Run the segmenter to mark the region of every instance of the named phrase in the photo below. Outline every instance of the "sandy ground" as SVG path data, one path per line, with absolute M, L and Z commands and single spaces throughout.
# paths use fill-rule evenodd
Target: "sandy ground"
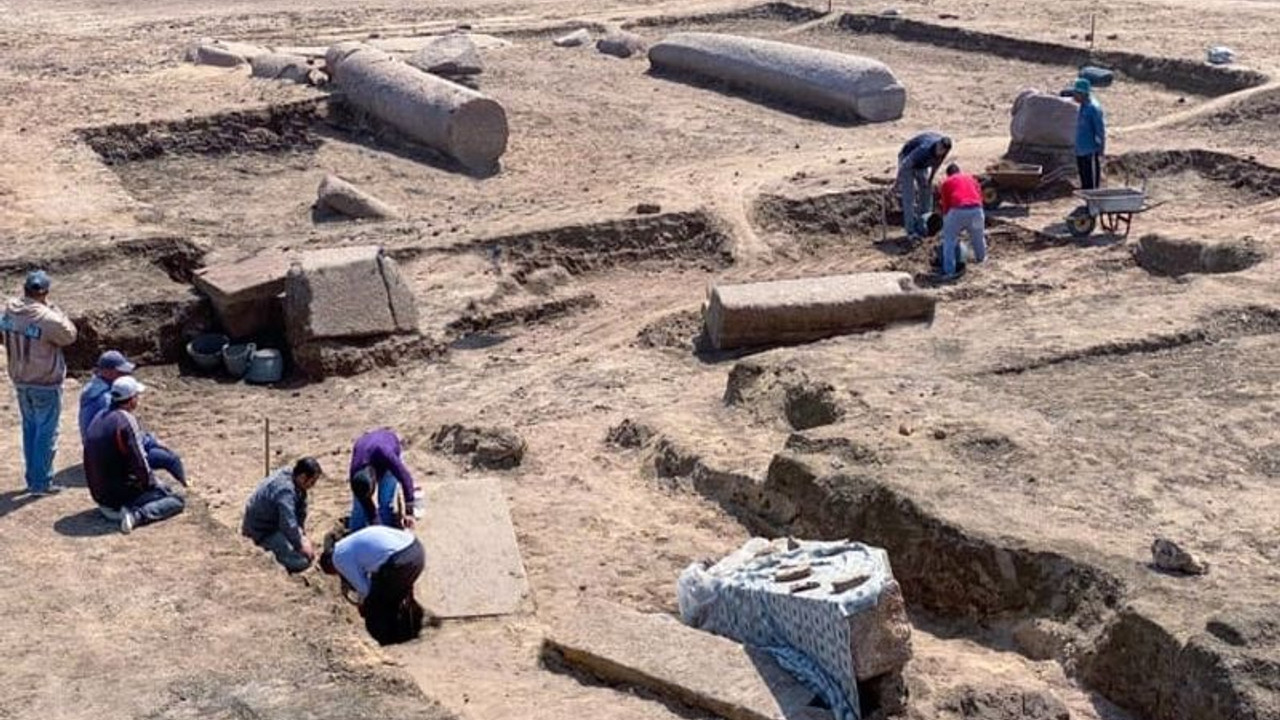
M 888 125 L 842 126 L 788 113 L 741 96 L 646 76 L 647 62 L 550 47 L 550 29 L 512 35 L 513 46 L 486 53 L 481 88 L 505 104 L 514 133 L 500 175 L 479 180 L 323 123 L 318 147 L 285 152 L 170 156 L 106 167 L 75 131 L 100 124 L 169 121 L 320 96 L 318 92 L 181 62 L 184 46 L 203 35 L 303 46 L 349 37 L 406 36 L 468 22 L 493 33 L 728 6 L 626 2 L 584 8 L 561 0 L 410 6 L 402 2 L 20 2 L 0 3 L 0 86 L 10 90 L 0 125 L 0 215 L 7 280 L 32 260 L 62 257 L 144 233 L 192 240 L 213 263 L 273 247 L 369 242 L 415 253 L 404 269 L 423 305 L 423 330 L 436 336 L 474 300 L 496 309 L 591 293 L 599 305 L 582 313 L 516 328 L 442 359 L 275 391 L 213 381 L 170 366 L 145 367 L 144 421 L 184 455 L 196 483 L 188 516 L 123 538 L 92 517 L 83 487 L 38 502 L 21 498 L 17 431 L 2 435 L 0 506 L 0 601 L 9 611 L 0 623 L 2 718 L 177 717 L 676 717 L 679 710 L 539 666 L 541 619 L 594 595 L 648 611 L 673 611 L 675 576 L 692 560 L 725 553 L 750 535 L 721 505 L 653 472 L 651 453 L 606 446 L 607 430 L 627 417 L 648 423 L 718 466 L 760 478 L 789 432 L 776 420 L 725 407 L 721 399 L 732 361 L 706 361 L 682 346 L 709 283 L 878 268 L 928 272 L 928 251 L 879 242 L 879 227 L 835 234 L 800 223 L 762 224 L 755 205 L 760 193 L 802 198 L 859 187 L 888 174 L 902 139 L 928 126 L 953 133 L 960 163 L 981 167 L 1004 151 L 1009 102 L 1022 86 L 1057 88 L 1074 70 L 768 19 L 638 28 L 649 40 L 685 28 L 758 35 L 878 57 L 891 64 L 912 92 L 906 117 Z M 1187 165 L 1145 178 L 1160 208 L 1138 218 L 1131 239 L 1101 237 L 1085 246 L 1043 240 L 1075 204 L 1066 198 L 1004 213 L 1013 228 L 993 233 L 991 261 L 940 293 L 935 323 L 755 354 L 760 363 L 794 362 L 858 400 L 842 423 L 824 431 L 858 440 L 890 458 L 877 479 L 972 532 L 1072 554 L 1122 576 L 1135 596 L 1164 605 L 1162 619 L 1193 632 L 1217 611 L 1266 602 L 1277 586 L 1274 416 L 1276 327 L 1263 310 L 1277 307 L 1274 252 L 1280 231 L 1280 187 L 1268 194 Z M 512 426 L 530 445 L 525 465 L 503 476 L 536 607 L 524 616 L 447 624 L 419 642 L 389 651 L 375 649 L 321 575 L 289 580 L 235 536 L 244 497 L 262 475 L 261 422 L 272 419 L 274 462 L 312 453 L 339 475 L 353 437 L 374 424 L 394 424 L 408 440 L 408 461 L 425 480 L 461 478 L 472 472 L 430 450 L 429 435 L 444 422 Z M 1047 4 L 897 2 L 906 17 L 1077 45 L 1096 11 L 1101 46 L 1197 60 L 1207 44 L 1229 44 L 1259 70 L 1280 68 L 1275 3 L 1152 1 L 1113 6 L 1073 0 Z M 715 216 L 734 261 L 670 252 L 551 275 L 546 288 L 521 287 L 494 274 L 482 255 L 431 252 L 492 237 L 631 217 L 639 202 Z M 1216 100 L 1124 81 L 1104 93 L 1116 153 L 1200 148 L 1277 165 L 1274 88 Z M 1126 717 L 1051 661 L 1031 661 L 982 634 L 921 615 L 909 678 L 917 717 L 948 717 L 947 702 L 962 685 L 1052 692 L 1079 718 Z M 1212 241 L 1251 239 L 1268 257 L 1245 272 L 1174 279 L 1152 275 L 1133 262 L 1133 244 L 1145 232 Z M 94 259 L 64 271 L 79 287 L 54 290 L 75 311 L 168 297 L 182 289 L 151 265 Z M 382 225 L 313 224 L 309 207 L 324 171 L 338 171 L 404 210 L 406 220 Z M 1154 534 L 1174 536 L 1213 564 L 1209 577 L 1188 580 L 1152 575 L 1142 565 Z M 344 510 L 345 488 L 333 481 L 316 488 L 312 528 L 324 528 Z M 58 467 L 79 486 L 72 403 L 78 386 L 69 384 Z M 1203 339 L 1119 353 L 1102 348 L 1199 330 Z M 668 327 L 675 347 L 641 347 L 638 333 Z M 17 427 L 10 398 L 0 410 Z

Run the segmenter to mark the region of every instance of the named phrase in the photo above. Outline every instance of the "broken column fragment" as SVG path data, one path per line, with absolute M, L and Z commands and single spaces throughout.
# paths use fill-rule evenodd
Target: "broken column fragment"
M 356 107 L 402 132 L 409 138 L 451 156 L 472 171 L 492 170 L 507 147 L 508 127 L 505 112 L 497 102 L 471 89 L 421 71 L 377 49 L 357 43 L 346 42 L 331 47 L 326 56 L 326 66 L 335 87 Z
M 209 298 L 223 329 L 234 339 L 247 339 L 283 328 L 283 299 L 286 275 L 292 261 L 291 256 L 284 252 L 271 250 L 239 261 L 208 266 L 197 271 L 193 279 L 194 286 Z
M 901 591 L 893 576 L 886 551 L 855 542 L 817 542 L 780 539 L 772 542 L 756 538 L 708 569 L 693 564 L 680 576 L 679 589 L 680 616 L 688 624 L 768 651 L 782 666 L 822 693 L 837 715 L 859 717 L 859 683 L 900 672 L 911 656 L 910 628 Z
M 876 272 L 712 287 L 704 315 L 705 330 L 714 348 L 723 349 L 810 341 L 911 320 L 930 320 L 933 315 L 937 298 L 914 288 L 910 274 L 899 272 Z
M 352 219 L 393 219 L 399 217 L 399 213 L 395 208 L 344 180 L 332 174 L 327 174 L 319 185 L 317 193 L 317 205 L 322 208 Z
M 655 72 L 690 75 L 723 82 L 751 91 L 761 92 L 794 105 L 847 118 L 876 122 L 894 120 L 902 117 L 907 94 L 888 66 L 874 59 L 781 42 L 714 33 L 674 33 L 649 49 L 649 60 Z
M 271 52 L 254 56 L 248 59 L 253 77 L 286 81 L 316 86 L 324 85 L 329 79 L 325 73 L 312 65 L 309 59 L 302 56 Z

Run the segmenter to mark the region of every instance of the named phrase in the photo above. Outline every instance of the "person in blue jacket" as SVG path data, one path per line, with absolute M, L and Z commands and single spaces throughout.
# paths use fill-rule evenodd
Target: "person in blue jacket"
M 1102 109 L 1093 97 L 1092 85 L 1087 78 L 1078 78 L 1072 89 L 1073 98 L 1079 105 L 1076 128 L 1075 148 L 1082 189 L 1095 189 L 1101 186 L 1102 160 L 1105 151 L 1106 135 L 1105 121 Z
M 123 353 L 117 350 L 108 350 L 101 354 L 96 364 L 93 375 L 80 394 L 78 420 L 82 443 L 87 438 L 90 425 L 97 416 L 108 411 L 111 405 L 110 390 L 113 382 L 119 378 L 132 375 L 136 367 Z M 181 458 L 177 453 L 160 443 L 152 433 L 146 433 L 142 438 L 142 444 L 148 464 L 152 469 L 166 471 L 183 486 L 187 485 L 187 476 Z

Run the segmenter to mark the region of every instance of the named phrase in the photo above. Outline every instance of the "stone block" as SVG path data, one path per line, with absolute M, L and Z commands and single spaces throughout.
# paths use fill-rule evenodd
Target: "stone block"
M 251 337 L 260 333 L 280 329 L 283 322 L 282 296 L 285 289 L 285 282 L 292 259 L 289 254 L 278 251 L 267 251 L 243 260 L 209 266 L 197 271 L 192 282 L 198 290 L 209 298 L 220 323 L 229 336 L 237 339 Z
M 318 206 L 343 216 L 355 219 L 393 219 L 399 217 L 399 212 L 393 207 L 376 197 L 348 182 L 332 174 L 326 174 L 317 190 L 317 202 Z
M 1011 142 L 1018 145 L 1032 145 L 1074 149 L 1076 120 L 1080 109 L 1071 98 L 1065 98 L 1055 94 L 1044 93 L 1034 89 L 1025 89 L 1016 97 L 1011 112 L 1012 116 L 1010 128 Z
M 353 339 L 390 335 L 416 328 L 417 310 L 412 296 L 404 286 L 394 263 L 389 261 L 375 245 L 308 251 L 290 268 L 286 281 L 285 319 L 290 345 L 299 346 L 314 340 Z
M 897 322 L 932 319 L 937 298 L 914 288 L 909 274 L 898 272 L 878 272 L 713 287 L 704 314 L 705 329 L 712 346 L 719 349 L 802 342 L 884 326 Z
M 580 28 L 554 39 L 553 44 L 558 47 L 577 47 L 587 44 L 591 39 L 591 33 L 585 28 Z
M 761 651 L 746 648 L 732 640 L 687 627 L 667 615 L 644 614 L 599 600 L 587 600 L 556 621 L 544 643 L 544 650 L 559 656 L 567 664 L 608 682 L 646 689 L 658 695 L 733 720 L 831 719 L 830 713 L 809 705 L 815 696 Z
M 467 34 L 455 33 L 436 38 L 408 58 L 407 63 L 425 72 L 443 76 L 461 76 L 478 74 L 483 71 L 483 64 L 476 43 Z
M 899 672 L 911 657 L 910 629 L 904 601 L 884 550 L 853 542 L 813 542 L 782 539 L 772 542 L 756 539 L 703 572 L 690 568 L 681 578 L 681 612 L 687 623 L 746 644 L 781 653 L 793 671 L 804 672 L 837 696 L 824 698 L 835 707 L 847 706 L 856 713 L 859 707 L 859 682 Z M 795 570 L 808 567 L 808 572 L 799 577 Z

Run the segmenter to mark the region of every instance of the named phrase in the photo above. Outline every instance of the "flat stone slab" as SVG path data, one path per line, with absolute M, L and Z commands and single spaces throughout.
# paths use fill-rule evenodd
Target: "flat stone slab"
M 933 317 L 936 301 L 934 296 L 915 289 L 910 274 L 899 272 L 875 272 L 720 286 L 711 289 L 704 315 L 705 329 L 714 348 L 724 349 L 811 341 L 910 320 L 925 321 Z
M 607 682 L 643 688 L 665 697 L 734 720 L 830 720 L 831 713 L 809 705 L 816 697 L 763 652 L 750 649 L 731 640 L 685 626 L 676 618 L 658 614 L 645 614 L 599 600 L 586 601 L 556 621 L 545 641 L 545 648 L 560 654 L 566 663 Z
M 412 295 L 400 277 L 395 263 L 376 246 L 355 246 L 308 251 L 291 268 L 286 279 L 286 324 L 291 344 L 296 346 L 318 339 L 364 338 L 417 331 L 417 310 Z
M 425 485 L 425 517 L 417 529 L 426 551 L 426 568 L 419 582 L 416 595 L 426 608 L 440 618 L 461 618 L 512 614 L 522 609 L 530 593 L 506 498 L 499 480 L 489 478 Z
M 284 292 L 287 273 L 294 257 L 282 251 L 267 251 L 239 261 L 208 266 L 197 271 L 193 279 L 194 285 L 214 302 L 228 304 L 272 298 Z

